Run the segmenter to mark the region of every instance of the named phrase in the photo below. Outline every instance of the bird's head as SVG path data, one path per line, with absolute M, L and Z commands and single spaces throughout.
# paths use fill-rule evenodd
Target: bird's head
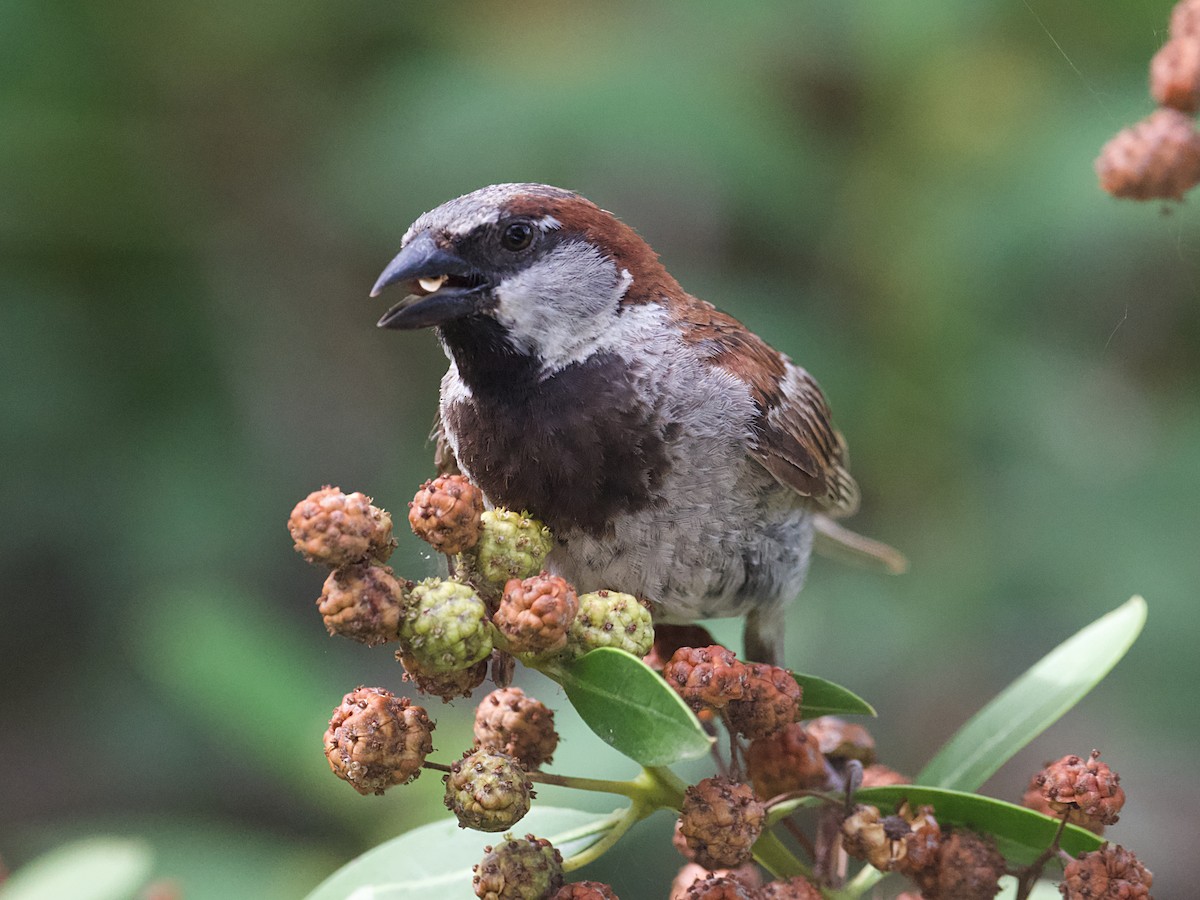
M 503 184 L 486 187 L 448 202 L 418 218 L 403 237 L 400 251 L 374 284 L 373 297 L 392 284 L 401 283 L 409 294 L 382 317 L 380 327 L 399 329 L 435 327 L 460 370 L 473 368 L 489 377 L 516 368 L 541 378 L 604 349 L 635 324 L 631 320 L 664 313 L 668 300 L 683 293 L 647 243 L 622 221 L 575 193 L 541 184 Z M 625 316 L 633 308 L 642 308 L 642 316 Z

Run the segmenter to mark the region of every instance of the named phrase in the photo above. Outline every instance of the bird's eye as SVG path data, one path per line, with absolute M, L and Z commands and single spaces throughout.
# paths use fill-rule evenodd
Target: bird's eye
M 534 234 L 533 226 L 527 222 L 515 222 L 508 225 L 504 230 L 501 236 L 501 242 L 504 248 L 513 252 L 521 251 L 528 247 L 532 241 Z

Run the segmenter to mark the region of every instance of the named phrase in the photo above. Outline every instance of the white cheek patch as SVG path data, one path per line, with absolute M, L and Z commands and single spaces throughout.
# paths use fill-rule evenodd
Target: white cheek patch
M 493 314 L 517 349 L 540 357 L 546 375 L 587 358 L 599 350 L 616 348 L 628 340 L 630 328 L 642 328 L 632 307 L 621 311 L 620 302 L 633 279 L 627 270 L 617 271 L 615 264 L 590 244 L 579 242 L 561 245 L 543 259 L 500 282 L 495 291 L 497 302 Z

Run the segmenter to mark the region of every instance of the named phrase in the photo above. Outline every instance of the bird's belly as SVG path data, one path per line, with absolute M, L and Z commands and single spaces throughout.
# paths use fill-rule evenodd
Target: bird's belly
M 659 621 L 678 622 L 743 615 L 755 606 L 773 607 L 790 602 L 803 586 L 812 544 L 812 517 L 793 493 L 780 487 L 761 469 L 742 474 L 755 482 L 752 490 L 739 490 L 730 484 L 709 492 L 697 490 L 675 494 L 676 501 L 615 518 L 612 528 L 602 536 L 574 530 L 560 536 L 547 567 L 571 581 L 581 591 L 607 588 L 632 593 L 651 602 Z M 752 502 L 737 504 L 735 497 L 750 497 Z

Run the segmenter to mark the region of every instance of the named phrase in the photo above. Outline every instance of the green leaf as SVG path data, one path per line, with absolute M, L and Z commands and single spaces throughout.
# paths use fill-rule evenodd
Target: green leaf
M 896 785 L 861 789 L 854 795 L 857 801 L 876 806 L 889 814 L 906 801 L 913 805 L 931 805 L 939 824 L 961 826 L 996 837 L 1000 852 L 1012 863 L 1025 866 L 1049 846 L 1058 827 L 1057 820 L 1011 803 L 970 793 L 915 785 Z M 1103 843 L 1103 839 L 1084 829 L 1069 825 L 1063 832 L 1059 845 L 1072 856 L 1097 849 Z
M 379 845 L 348 863 L 324 881 L 308 896 L 308 900 L 441 900 L 446 897 L 471 897 L 472 868 L 484 855 L 484 846 L 497 844 L 503 837 L 459 828 L 453 818 L 426 825 Z M 608 815 L 583 812 L 571 809 L 536 805 L 520 822 L 517 831 L 548 839 L 566 857 L 582 851 L 600 839 L 621 816 L 621 811 Z
M 803 718 L 809 719 L 827 715 L 843 715 L 856 714 L 876 716 L 876 711 L 872 705 L 845 687 L 813 675 L 793 673 L 793 676 L 802 689 L 801 707 Z
M 646 767 L 665 766 L 681 760 L 702 756 L 708 753 L 712 742 L 691 710 L 660 676 L 633 655 L 615 648 L 599 648 L 547 674 L 559 681 L 577 712 L 593 732 L 620 752 Z
M 1144 600 L 1137 595 L 1112 612 L 1092 623 L 1049 653 L 970 719 L 940 750 L 917 777 L 918 783 L 969 791 L 979 787 L 1008 760 L 1086 695 L 1122 658 L 1139 635 L 1146 620 L 1147 608 Z
M 148 881 L 152 870 L 153 855 L 148 845 L 141 841 L 112 838 L 93 838 L 72 843 L 49 852 L 14 873 L 0 888 L 1 900 L 60 900 L 68 897 L 74 900 L 128 900 Z

